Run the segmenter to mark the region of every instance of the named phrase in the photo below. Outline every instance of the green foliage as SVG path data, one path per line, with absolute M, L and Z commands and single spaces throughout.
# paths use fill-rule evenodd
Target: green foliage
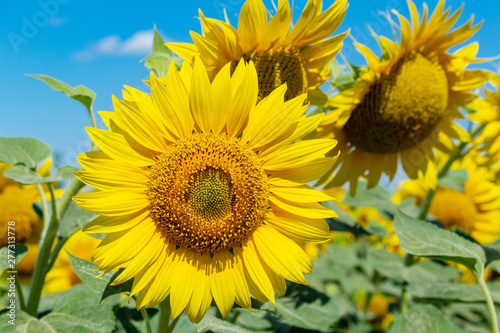
M 98 268 L 98 265 L 80 258 L 76 257 L 69 253 L 68 252 L 69 259 L 74 271 L 83 282 L 95 293 L 102 294 L 108 283 L 110 279 L 114 274 L 114 272 L 110 272 L 99 277 L 100 273 L 94 271 Z
M 16 312 L 16 326 L 8 324 L 7 320 L 0 321 L 0 331 L 5 333 L 16 332 L 32 332 L 36 333 L 49 332 L 56 332 L 107 333 L 112 331 L 116 327 L 111 305 L 103 303 L 99 305 L 99 296 L 85 286 L 78 286 L 64 293 L 58 300 L 53 309 L 50 313 L 39 319 L 32 317 L 18 309 Z M 2 317 L 6 317 L 4 313 Z
M 158 32 L 155 24 L 154 29 L 154 36 L 152 50 L 152 54 L 141 60 L 145 62 L 145 66 L 149 69 L 153 70 L 158 77 L 166 76 L 171 62 L 174 61 L 177 68 L 180 68 L 181 62 L 180 58 L 178 57 L 166 46 L 164 41 Z
M 92 111 L 92 105 L 96 95 L 93 91 L 88 88 L 84 86 L 71 87 L 71 86 L 63 82 L 51 77 L 46 75 L 32 74 L 26 74 L 45 83 L 55 90 L 61 92 L 67 96 L 79 102 L 85 106 L 89 113 L 93 112 Z
M 6 269 L 9 270 L 16 270 L 9 266 L 13 263 L 19 263 L 27 252 L 27 246 L 20 244 L 15 244 L 13 249 L 6 246 L 0 249 L 0 270 Z M 10 263 L 9 260 L 13 260 Z
M 390 193 L 387 190 L 380 186 L 377 186 L 371 189 L 366 189 L 366 182 L 360 181 L 358 184 L 356 195 L 354 197 L 350 195 L 346 195 L 346 197 L 343 201 L 343 203 L 350 206 L 359 207 L 371 207 L 376 208 L 381 215 L 386 218 L 390 219 L 394 216 L 395 208 L 395 204 L 392 202 Z
M 409 311 L 397 318 L 388 333 L 398 333 L 402 332 L 413 333 L 439 333 L 444 332 L 465 333 L 465 331 L 458 326 L 454 324 L 438 309 L 430 305 L 419 304 L 411 307 Z
M 19 164 L 31 169 L 36 169 L 38 163 L 48 158 L 52 152 L 51 148 L 46 144 L 33 138 L 25 137 L 20 137 L 10 138 L 0 137 L 0 162 L 16 165 Z
M 445 187 L 459 192 L 463 192 L 464 190 L 464 184 L 468 179 L 468 177 L 467 170 L 450 170 L 445 176 L 438 179 L 438 186 Z
M 485 303 L 484 295 L 479 285 L 472 285 L 461 283 L 448 283 L 435 281 L 434 283 L 430 284 L 424 281 L 420 281 L 419 283 L 415 283 L 410 286 L 409 290 L 418 300 L 427 301 L 432 301 L 440 303 L 444 301 L 449 302 L 462 302 Z M 500 305 L 500 282 L 487 284 L 494 302 Z
M 486 262 L 486 256 L 484 250 L 477 244 L 463 238 L 452 232 L 441 229 L 435 225 L 418 220 L 407 215 L 397 210 L 394 224 L 394 228 L 399 239 L 401 247 L 404 251 L 411 254 L 429 258 L 456 262 L 464 265 L 474 272 L 482 276 L 484 271 L 484 266 Z
M 65 181 L 70 180 L 74 178 L 73 172 L 78 170 L 78 168 L 71 166 L 65 166 L 57 170 L 57 171 L 53 176 L 43 177 L 37 173 L 27 167 L 20 165 L 16 165 L 4 171 L 4 176 L 15 181 L 25 185 L 36 184 L 49 183 Z
M 60 226 L 58 230 L 58 237 L 65 237 L 71 234 L 75 229 L 82 228 L 97 216 L 89 211 L 83 210 L 76 206 L 76 204 L 72 201 L 66 211 L 62 216 L 60 222 Z

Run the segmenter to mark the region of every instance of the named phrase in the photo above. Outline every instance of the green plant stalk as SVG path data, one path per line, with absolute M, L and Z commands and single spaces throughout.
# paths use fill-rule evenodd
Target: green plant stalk
M 15 281 L 16 291 L 17 293 L 20 306 L 21 311 L 25 311 L 25 302 L 23 292 L 18 278 L 16 278 Z
M 158 326 L 158 333 L 170 333 L 169 329 L 170 315 L 171 314 L 170 299 L 168 296 L 166 299 L 162 301 L 159 305 L 160 310 L 160 314 Z
M 46 266 L 57 231 L 58 227 L 58 217 L 53 185 L 49 183 L 47 184 L 51 197 L 52 212 L 50 222 L 44 229 L 44 233 L 42 236 L 42 242 L 36 262 L 32 283 L 30 289 L 30 293 L 26 310 L 27 313 L 35 317 L 37 316 L 37 311 L 43 285 L 47 271 Z
M 47 201 L 45 197 L 45 193 L 41 184 L 36 184 L 37 188 L 39 194 L 41 199 L 42 205 L 43 216 L 44 226 L 48 225 L 49 221 L 48 214 L 48 208 Z
M 488 309 L 490 314 L 492 327 L 494 333 L 499 333 L 498 321 L 496 313 L 495 308 L 491 295 L 484 279 L 484 276 L 476 276 L 480 285 L 485 296 Z
M 76 233 L 79 229 L 75 229 L 73 232 L 66 237 L 59 241 L 58 242 L 52 251 L 50 255 L 49 260 L 47 266 L 47 272 L 50 271 L 54 264 L 59 254 L 59 253 L 70 237 Z
M 144 309 L 140 309 L 140 311 L 146 324 L 147 333 L 152 333 L 152 327 L 151 329 L 150 319 L 148 315 L 146 310 Z
M 84 185 L 81 181 L 75 178 L 69 185 L 61 197 L 57 205 L 52 184 L 47 183 L 51 197 L 52 214 L 49 223 L 46 224 L 42 237 L 39 253 L 36 261 L 35 270 L 33 274 L 33 279 L 30 288 L 30 293 L 27 305 L 26 306 L 26 312 L 35 317 L 37 316 L 39 301 L 40 301 L 42 289 L 46 274 L 48 273 L 48 264 L 50 257 L 53 244 L 57 233 L 60 216 L 62 216 L 68 207 L 72 196 L 76 194 Z M 43 213 L 46 214 L 47 210 Z
M 90 114 L 91 126 L 94 128 L 96 128 L 96 123 L 95 116 L 94 114 L 92 105 L 88 108 L 89 116 Z M 95 142 L 91 141 L 91 150 L 94 151 L 96 150 Z

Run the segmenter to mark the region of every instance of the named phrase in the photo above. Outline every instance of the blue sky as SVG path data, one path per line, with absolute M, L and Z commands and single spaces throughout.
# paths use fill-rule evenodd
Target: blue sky
M 190 42 L 189 30 L 200 31 L 200 26 L 196 17 L 200 7 L 207 17 L 223 19 L 222 6 L 226 8 L 233 25 L 237 25 L 237 16 L 244 0 L 180 1 L 121 1 L 118 7 L 114 1 L 42 0 L 38 1 L 3 1 L 0 8 L 0 136 L 31 136 L 48 143 L 61 157 L 61 164 L 76 164 L 76 154 L 89 150 L 90 142 L 84 130 L 90 122 L 83 106 L 60 93 L 53 91 L 40 81 L 23 75 L 27 73 L 50 75 L 73 86 L 83 84 L 96 92 L 95 110 L 112 110 L 111 95 L 121 96 L 122 85 L 128 85 L 142 89 L 148 89 L 142 81 L 148 77 L 148 70 L 138 61 L 148 54 L 152 38 L 152 28 L 155 23 L 165 39 L 171 41 Z M 358 40 L 378 50 L 366 27 L 368 23 L 376 32 L 387 36 L 391 35 L 390 27 L 377 11 L 395 8 L 403 14 L 408 14 L 406 0 L 351 0 L 346 17 L 338 32 L 343 31 L 350 27 L 352 35 Z M 463 23 L 474 13 L 477 22 L 484 19 L 483 27 L 472 39 L 480 42 L 479 57 L 492 57 L 500 54 L 499 34 L 500 30 L 500 0 L 466 1 L 464 11 L 458 24 Z M 342 51 L 354 64 L 363 64 L 363 60 L 353 49 L 351 40 L 347 39 Z M 295 16 L 301 13 L 306 0 L 295 0 Z M 463 1 L 447 0 L 447 5 L 457 10 Z M 486 69 L 495 70 L 495 62 L 481 65 Z M 428 0 L 429 7 L 433 9 L 438 0 Z M 333 0 L 325 0 L 324 7 L 330 6 Z M 421 10 L 423 1 L 417 0 L 416 4 Z M 268 8 L 272 8 L 270 1 L 265 1 Z

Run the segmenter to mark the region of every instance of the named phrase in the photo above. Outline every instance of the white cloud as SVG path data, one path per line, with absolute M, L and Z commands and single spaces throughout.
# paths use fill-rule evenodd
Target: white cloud
M 136 55 L 146 56 L 150 53 L 153 41 L 153 37 L 154 33 L 152 28 L 149 30 L 143 30 L 135 32 L 132 36 L 123 40 L 119 35 L 109 35 L 91 44 L 86 49 L 75 52 L 73 55 L 74 60 L 79 61 L 88 61 L 100 56 L 113 56 Z

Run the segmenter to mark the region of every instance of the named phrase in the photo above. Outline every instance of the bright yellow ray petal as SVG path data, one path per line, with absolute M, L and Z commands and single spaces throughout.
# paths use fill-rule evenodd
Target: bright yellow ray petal
M 107 155 L 114 159 L 127 161 L 131 164 L 138 166 L 145 166 L 152 165 L 154 162 L 152 153 L 146 149 L 136 150 L 138 147 L 131 148 L 131 143 L 126 140 L 123 135 L 103 130 L 102 129 L 86 127 L 87 132 L 95 144 Z
M 102 191 L 83 194 L 73 197 L 73 199 L 80 208 L 93 212 L 96 214 L 110 216 L 116 216 L 130 214 L 134 213 L 146 207 L 149 203 L 147 199 L 145 191 L 130 189 L 119 189 L 121 190 L 107 191 Z
M 235 285 L 234 262 L 233 256 L 229 251 L 214 252 L 210 266 L 210 288 L 214 299 L 224 319 L 226 317 L 232 308 L 235 298 Z
M 325 218 L 338 217 L 338 215 L 333 211 L 317 203 L 303 203 L 291 202 L 283 199 L 279 199 L 271 196 L 269 200 L 273 209 L 277 209 L 281 211 L 289 212 L 303 217 L 314 218 Z
M 276 211 L 272 213 L 268 213 L 266 220 L 266 223 L 272 226 L 285 235 L 294 240 L 309 243 L 318 243 L 330 240 L 332 236 L 329 232 L 329 227 L 324 219 L 313 219 L 302 217 L 285 212 Z

